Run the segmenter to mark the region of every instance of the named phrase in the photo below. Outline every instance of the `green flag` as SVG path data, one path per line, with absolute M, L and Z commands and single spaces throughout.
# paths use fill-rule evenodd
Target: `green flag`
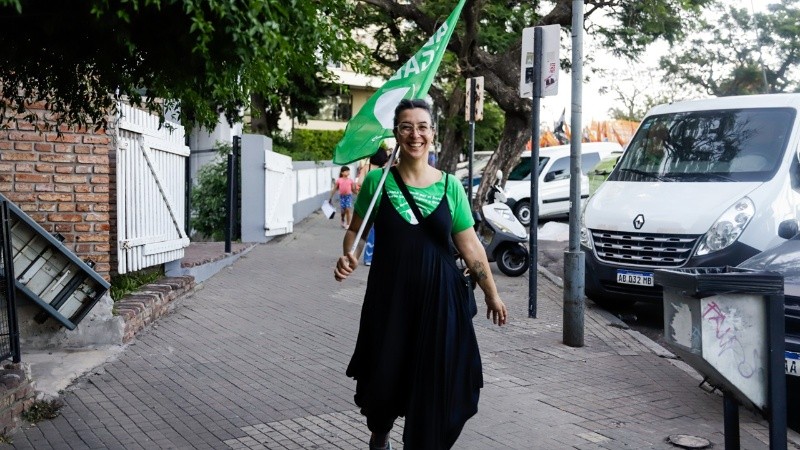
M 344 135 L 335 148 L 333 160 L 335 164 L 344 165 L 372 155 L 376 152 L 382 140 L 392 136 L 394 109 L 403 98 L 414 99 L 425 98 L 445 51 L 463 6 L 466 0 L 461 0 L 448 18 L 419 51 L 406 62 L 378 91 L 374 93 L 354 117 L 348 123 Z

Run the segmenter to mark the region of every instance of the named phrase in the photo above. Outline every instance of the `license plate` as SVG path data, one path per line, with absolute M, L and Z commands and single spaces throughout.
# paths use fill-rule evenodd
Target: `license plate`
M 795 352 L 785 351 L 785 371 L 786 375 L 796 376 L 800 376 L 800 354 Z
M 642 272 L 626 270 L 621 270 L 617 270 L 617 283 L 651 287 L 654 286 L 654 280 L 653 273 L 649 272 Z

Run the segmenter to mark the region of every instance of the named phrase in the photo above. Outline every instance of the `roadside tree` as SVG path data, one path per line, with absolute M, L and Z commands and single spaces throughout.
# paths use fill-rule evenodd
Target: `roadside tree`
M 496 169 L 502 169 L 505 174 L 514 166 L 531 135 L 531 101 L 520 97 L 518 93 L 522 29 L 529 26 L 555 24 L 563 26 L 565 37 L 571 26 L 572 0 L 557 0 L 547 3 L 498 0 L 467 0 L 458 27 L 447 48 L 453 53 L 452 65 L 438 77 L 439 85 L 432 87 L 430 93 L 440 103 L 442 112 L 448 117 L 463 116 L 464 98 L 463 83 L 454 82 L 454 78 L 484 76 L 485 90 L 505 114 L 502 135 L 496 151 L 486 168 L 477 193 L 479 200 L 494 181 Z M 603 0 L 585 0 L 586 25 L 588 32 L 601 38 L 605 46 L 617 55 L 627 57 L 639 55 L 648 45 L 658 39 L 674 42 L 683 38 L 686 25 L 712 0 L 622 0 L 611 2 Z M 408 59 L 432 33 L 457 2 L 426 0 L 404 3 L 387 0 L 359 0 L 359 10 L 374 28 L 372 49 L 377 61 L 394 70 Z M 465 142 L 462 133 L 459 140 L 443 135 L 443 150 L 440 161 L 448 168 L 447 161 L 455 161 Z M 562 61 L 562 67 L 569 67 L 569 54 Z M 605 20 L 592 20 L 602 14 Z
M 608 95 L 613 94 L 617 101 L 615 105 L 608 110 L 612 119 L 637 122 L 641 121 L 649 109 L 659 104 L 690 98 L 699 91 L 684 87 L 680 88 L 672 82 L 665 82 L 665 72 L 657 68 L 643 66 L 639 63 L 631 62 L 627 67 L 604 70 L 605 78 L 611 80 L 609 85 L 602 88 L 600 94 Z
M 688 89 L 699 89 L 712 96 L 723 96 L 783 92 L 797 92 L 800 86 L 800 0 L 784 0 L 780 3 L 768 5 L 768 12 L 751 14 L 748 9 L 719 4 L 709 18 L 698 24 L 694 38 L 673 47 L 668 55 L 661 58 L 660 64 L 671 80 Z
M 231 122 L 239 120 L 240 112 L 249 105 L 251 94 L 255 94 L 270 105 L 291 95 L 298 80 L 306 81 L 324 72 L 327 61 L 360 61 L 359 45 L 355 43 L 339 18 L 348 15 L 352 7 L 348 0 L 308 1 L 287 3 L 280 0 L 211 2 L 196 0 L 92 0 L 84 2 L 53 2 L 41 0 L 0 0 L 0 48 L 0 115 L 5 123 L 21 120 L 37 121 L 28 108 L 34 103 L 44 104 L 52 114 L 49 119 L 55 126 L 104 128 L 108 111 L 114 111 L 116 100 L 123 97 L 164 117 L 165 111 L 176 110 L 183 125 L 215 126 L 221 112 Z

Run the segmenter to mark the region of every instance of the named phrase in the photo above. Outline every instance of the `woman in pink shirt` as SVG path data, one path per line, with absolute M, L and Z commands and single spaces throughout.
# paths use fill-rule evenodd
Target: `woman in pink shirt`
M 352 198 L 354 182 L 349 176 L 350 170 L 346 165 L 340 168 L 340 174 L 330 194 L 329 201 L 332 200 L 334 193 L 338 190 L 340 199 L 341 215 L 343 228 L 348 228 L 350 223 L 352 206 Z

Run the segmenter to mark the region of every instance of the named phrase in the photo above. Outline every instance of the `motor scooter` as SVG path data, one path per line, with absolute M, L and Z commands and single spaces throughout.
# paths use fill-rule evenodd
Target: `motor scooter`
M 529 267 L 530 263 L 529 252 L 527 247 L 528 239 L 527 231 L 506 203 L 506 195 L 504 190 L 500 185 L 502 178 L 502 171 L 497 171 L 497 180 L 487 194 L 487 201 L 482 207 L 480 212 L 474 212 L 476 234 L 484 247 L 488 258 L 490 262 L 495 262 L 501 272 L 509 276 L 521 276 Z

